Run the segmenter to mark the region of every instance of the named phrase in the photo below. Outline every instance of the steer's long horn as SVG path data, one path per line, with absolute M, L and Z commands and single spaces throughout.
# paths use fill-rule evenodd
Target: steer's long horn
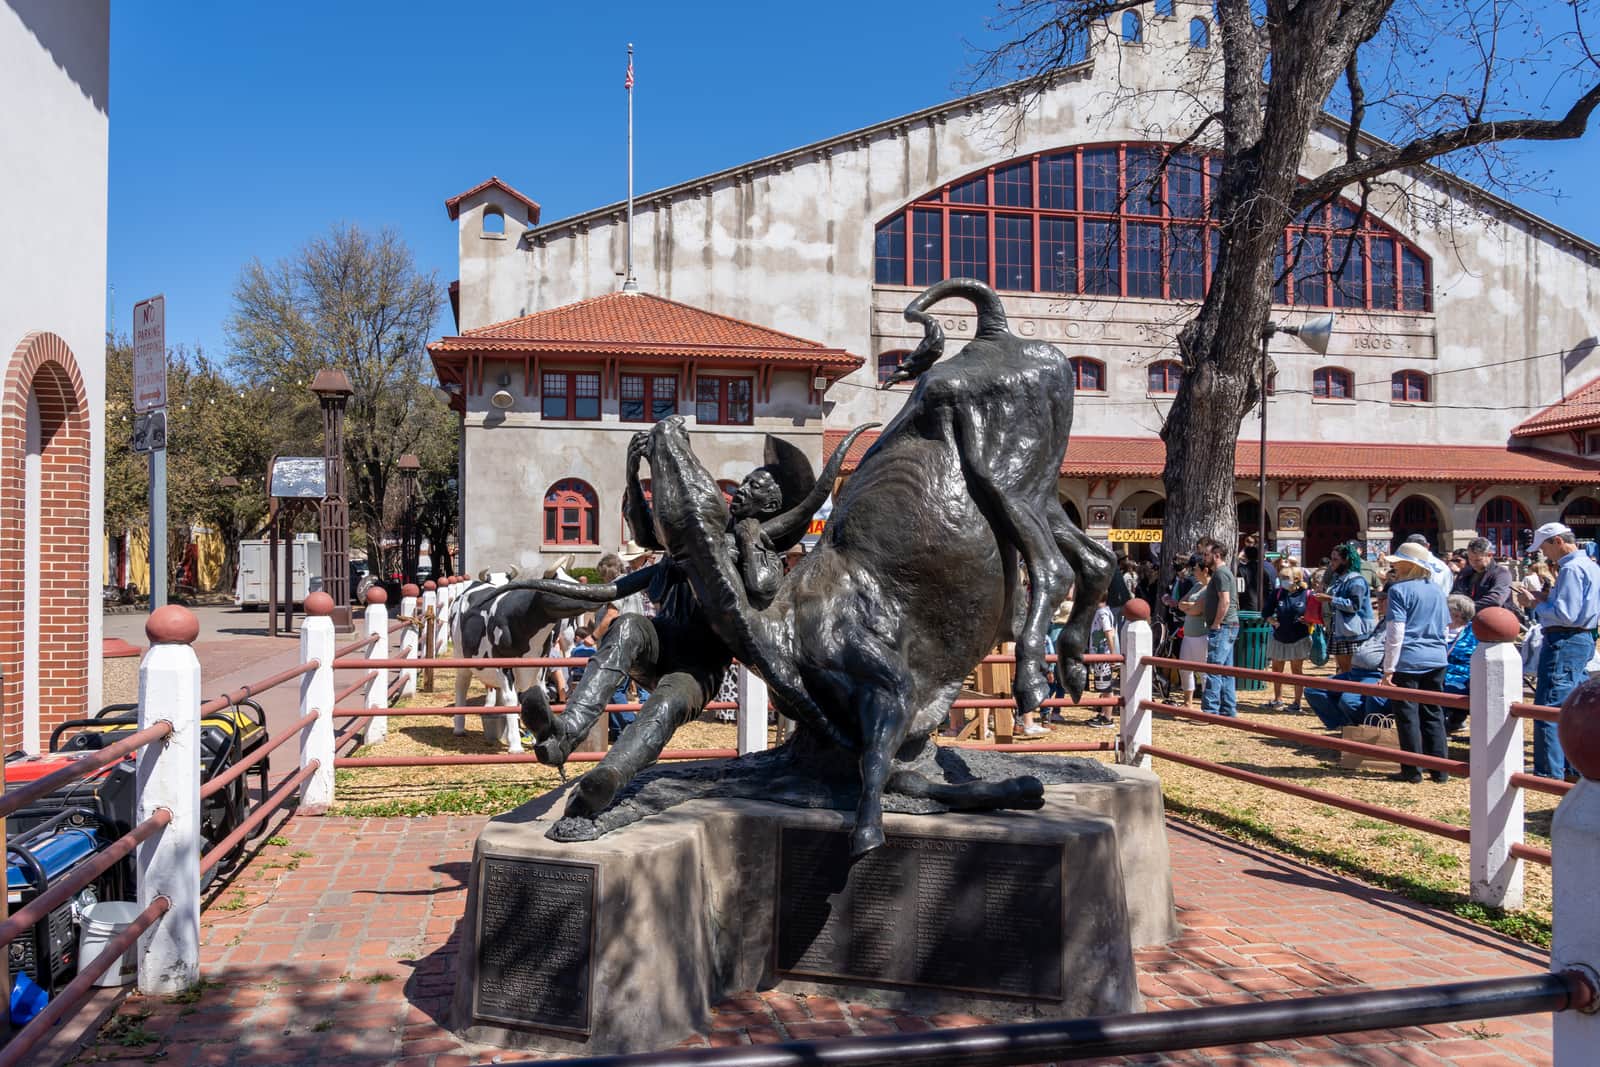
M 506 572 L 508 581 L 515 580 L 519 573 L 519 568 L 513 565 L 509 567 Z
M 843 439 L 825 464 L 810 493 L 796 507 L 762 523 L 762 530 L 777 552 L 785 552 L 801 541 L 812 517 L 830 493 L 848 452 L 857 437 L 864 432 L 881 424 L 868 423 L 854 429 Z
M 486 583 L 490 580 L 490 571 L 487 567 L 478 572 L 478 581 Z

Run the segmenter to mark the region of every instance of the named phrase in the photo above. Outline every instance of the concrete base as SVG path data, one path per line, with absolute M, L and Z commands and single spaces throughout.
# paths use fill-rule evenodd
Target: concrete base
M 545 832 L 565 807 L 565 789 L 492 820 L 475 847 L 452 1017 L 455 1028 L 469 1041 L 556 1053 L 597 1055 L 662 1049 L 709 1027 L 712 1005 L 736 991 L 767 988 L 826 993 L 893 1007 L 970 1011 L 1004 1020 L 1087 1016 L 1140 1009 L 1131 949 L 1177 936 L 1159 783 L 1149 772 L 1117 767 L 1118 781 L 1049 786 L 1042 811 L 884 816 L 888 835 L 1062 846 L 1062 901 L 1059 997 L 1024 998 L 940 989 L 791 978 L 774 972 L 780 829 L 846 830 L 850 814 L 734 799 L 694 800 L 592 841 L 567 844 L 546 839 Z M 595 872 L 588 1035 L 482 1017 L 476 1010 L 484 918 L 505 923 L 504 908 L 483 900 L 485 859 L 590 864 Z

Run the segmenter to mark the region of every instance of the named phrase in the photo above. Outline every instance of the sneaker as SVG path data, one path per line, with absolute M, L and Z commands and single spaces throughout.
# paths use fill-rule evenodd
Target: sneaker
M 1264 705 L 1264 709 L 1270 711 L 1283 711 L 1286 705 L 1280 700 L 1275 699 L 1268 702 Z
M 1088 725 L 1097 728 L 1109 728 L 1115 726 L 1115 721 L 1107 717 L 1097 716 L 1089 721 Z
M 1047 735 L 1050 731 L 1037 724 L 1026 724 L 1015 732 L 1021 736 L 1030 737 L 1038 737 Z

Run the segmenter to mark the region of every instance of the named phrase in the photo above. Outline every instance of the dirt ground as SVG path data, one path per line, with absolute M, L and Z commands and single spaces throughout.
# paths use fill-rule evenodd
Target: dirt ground
M 1159 759 L 1153 769 L 1161 776 L 1169 813 L 1199 821 L 1308 862 L 1338 870 L 1477 919 L 1465 896 L 1468 879 L 1468 845 Z M 1469 825 L 1469 782 L 1463 778 L 1414 785 L 1387 780 L 1393 766 L 1340 769 L 1337 753 L 1212 725 L 1158 715 L 1154 729 L 1155 745 L 1458 826 Z M 407 815 L 503 811 L 560 784 L 558 772 L 536 765 L 339 770 L 336 811 L 346 814 Z M 469 735 L 454 738 L 448 717 L 391 719 L 389 739 L 358 754 L 391 756 L 504 751 L 482 739 L 476 719 L 468 718 Z M 1551 900 L 1550 868 L 1527 863 L 1525 909 L 1500 928 L 1538 942 L 1547 937 Z M 1319 733 L 1321 726 L 1312 714 L 1266 711 L 1271 689 L 1238 693 L 1242 718 Z M 733 725 L 698 721 L 679 729 L 670 748 L 732 748 L 735 742 Z M 1530 791 L 1525 793 L 1527 842 L 1548 849 L 1550 820 L 1558 798 Z M 1067 708 L 1068 725 L 1055 725 L 1041 742 L 1114 740 L 1116 730 L 1088 727 L 1089 711 Z M 415 706 L 443 706 L 452 701 L 442 678 L 435 693 L 418 693 Z M 1452 738 L 1450 757 L 1468 759 L 1467 735 Z M 1111 760 L 1111 753 L 1091 753 L 1088 757 Z M 1531 725 L 1525 728 L 1531 764 Z

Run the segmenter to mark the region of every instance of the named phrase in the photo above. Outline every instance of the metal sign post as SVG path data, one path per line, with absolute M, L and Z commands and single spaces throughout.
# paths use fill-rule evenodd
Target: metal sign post
M 148 447 L 150 459 L 149 513 L 150 596 L 149 609 L 152 613 L 167 603 L 167 552 L 165 407 L 167 403 L 166 352 L 164 333 L 164 295 L 158 295 L 134 305 L 133 405 L 136 416 L 151 412 L 160 418 L 147 420 L 142 442 Z M 154 432 L 154 422 L 161 424 L 159 438 Z

